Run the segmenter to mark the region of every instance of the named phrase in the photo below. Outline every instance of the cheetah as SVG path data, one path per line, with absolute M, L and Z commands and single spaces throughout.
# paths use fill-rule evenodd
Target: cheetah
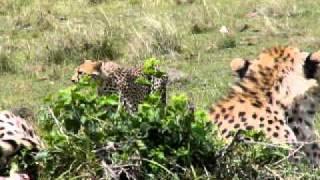
M 0 111 L 0 147 L 1 151 L 0 160 L 0 177 L 4 178 L 3 176 L 5 172 L 9 165 L 11 159 L 20 152 L 23 148 L 30 150 L 30 156 L 44 148 L 44 144 L 39 137 L 36 132 L 33 125 L 31 123 L 30 119 L 34 117 L 32 111 L 26 108 L 13 108 L 15 109 Z M 31 179 L 36 179 L 37 175 L 37 167 L 31 166 L 25 170 L 27 174 L 21 174 L 17 173 L 12 175 L 16 178 L 19 177 L 27 177 Z
M 233 131 L 244 130 L 254 130 L 261 131 L 274 143 L 297 143 L 297 138 L 293 131 L 288 125 L 285 120 L 285 112 L 293 104 L 294 98 L 301 96 L 308 90 L 318 86 L 316 80 L 305 78 L 303 66 L 307 63 L 305 54 L 300 52 L 299 48 L 289 47 L 274 47 L 263 51 L 256 60 L 252 61 L 248 67 L 246 75 L 235 84 L 230 91 L 228 96 L 219 101 L 209 109 L 209 116 L 211 121 L 218 126 L 219 131 L 222 137 L 229 141 L 233 138 Z
M 318 166 L 320 165 L 320 146 L 319 142 L 320 138 L 316 131 L 314 123 L 316 117 L 315 114 L 320 107 L 320 88 L 312 88 L 303 96 L 295 98 L 292 107 L 287 110 L 285 115 L 286 117 L 286 122 L 293 131 L 298 141 L 306 142 L 302 149 L 307 157 L 311 164 Z M 312 53 L 307 53 L 306 64 L 305 62 L 304 71 L 306 78 L 315 78 L 319 83 L 319 70 L 318 66 L 320 59 L 320 51 Z M 251 61 L 247 59 L 236 58 L 231 61 L 230 65 L 234 76 L 239 80 L 245 77 L 249 66 L 250 66 Z
M 136 67 L 129 68 L 123 67 L 116 63 L 111 61 L 104 61 L 106 62 L 99 61 L 85 60 L 84 63 L 75 68 L 75 72 L 71 79 L 72 82 L 76 83 L 80 80 L 83 75 L 89 75 L 95 79 L 101 81 L 100 85 L 97 90 L 99 95 L 107 95 L 113 92 L 119 93 L 121 103 L 129 112 L 133 112 L 137 111 L 138 104 L 142 102 L 145 97 L 152 92 L 160 92 L 160 100 L 162 104 L 166 104 L 166 88 L 168 80 L 167 75 L 163 75 L 159 77 L 144 74 L 142 68 Z M 138 83 L 137 80 L 141 77 L 148 79 L 151 83 L 151 85 Z

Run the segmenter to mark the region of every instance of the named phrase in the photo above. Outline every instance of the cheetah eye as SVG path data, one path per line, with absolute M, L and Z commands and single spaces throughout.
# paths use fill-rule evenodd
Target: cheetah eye
M 83 71 L 78 71 L 79 76 L 80 75 L 84 74 Z

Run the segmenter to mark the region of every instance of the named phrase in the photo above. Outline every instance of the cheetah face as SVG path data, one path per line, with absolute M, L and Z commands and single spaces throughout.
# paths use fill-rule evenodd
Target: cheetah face
M 304 74 L 307 79 L 316 79 L 319 83 L 320 81 L 320 51 L 319 51 L 312 53 L 302 52 L 301 55 L 305 57 L 305 62 L 303 67 L 304 71 Z M 233 76 L 237 79 L 240 80 L 246 76 L 248 72 L 250 66 L 254 60 L 250 60 L 241 58 L 235 58 L 231 60 L 230 65 Z
M 110 61 L 105 62 L 99 61 L 85 60 L 84 63 L 75 68 L 75 72 L 71 79 L 71 81 L 75 83 L 79 82 L 79 81 L 83 75 L 88 75 L 94 78 L 95 79 L 101 79 L 105 80 L 110 78 L 117 70 L 121 69 L 119 65 L 117 63 Z
M 83 64 L 79 65 L 76 69 L 75 67 L 75 72 L 71 79 L 71 81 L 75 83 L 79 82 L 79 81 L 83 75 L 88 75 L 94 77 L 92 78 L 97 78 L 100 74 L 100 68 L 102 64 L 102 62 L 101 61 L 97 61 L 85 60 Z

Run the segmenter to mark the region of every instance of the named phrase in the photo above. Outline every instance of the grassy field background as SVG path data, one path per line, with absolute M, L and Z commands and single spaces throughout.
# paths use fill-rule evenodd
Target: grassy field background
M 43 110 L 45 97 L 71 85 L 70 79 L 76 66 L 86 59 L 104 60 L 109 59 L 124 65 L 141 65 L 145 59 L 153 57 L 161 60 L 161 67 L 169 72 L 177 71 L 186 77 L 169 85 L 169 94 L 186 93 L 195 103 L 197 107 L 205 109 L 226 93 L 233 81 L 229 65 L 231 59 L 238 57 L 254 58 L 262 49 L 278 45 L 290 45 L 297 46 L 306 51 L 315 51 L 320 49 L 320 3 L 312 0 L 162 0 L 0 0 L 0 110 L 20 106 L 26 106 L 38 113 L 37 119 L 42 129 L 41 134 L 49 145 L 40 162 L 45 169 L 41 175 L 42 179 L 51 179 L 55 177 L 62 179 L 81 179 L 101 174 L 101 166 L 93 150 L 108 142 L 116 141 L 126 142 L 136 135 L 137 142 L 143 142 L 147 149 L 138 149 L 141 157 L 156 163 L 161 163 L 178 176 L 209 179 L 205 165 L 195 171 L 192 165 L 197 165 L 197 160 L 190 160 L 196 149 L 205 155 L 214 155 L 220 146 L 218 141 L 212 139 L 212 132 L 201 113 L 195 113 L 199 116 L 196 122 L 188 113 L 175 109 L 165 115 L 167 121 L 154 125 L 153 120 L 148 111 L 139 114 L 150 117 L 140 122 L 139 118 L 118 114 L 105 116 L 113 118 L 100 122 L 100 114 L 84 105 L 76 111 L 64 103 L 63 96 L 51 102 L 52 109 L 60 113 L 49 113 Z M 239 169 L 245 175 L 251 173 L 247 170 L 258 164 L 261 148 L 253 147 L 249 149 L 240 146 L 219 163 L 211 177 L 221 177 L 216 174 L 233 175 Z M 319 172 L 315 172 L 310 168 L 303 169 L 296 166 L 285 166 L 286 162 L 277 166 L 272 164 L 264 165 L 259 173 L 263 176 L 266 171 L 276 177 L 273 171 L 269 172 L 268 167 L 275 170 L 288 179 L 308 179 L 319 176 Z M 169 150 L 162 148 L 162 143 L 154 145 L 154 138 L 150 135 L 151 143 L 141 137 L 141 133 L 147 132 L 145 123 L 156 129 L 165 126 L 169 135 L 160 133 L 159 139 L 170 139 L 169 143 L 165 143 Z M 114 159 L 118 164 L 130 162 L 126 157 L 132 157 L 132 151 L 121 152 L 123 148 L 138 150 L 133 143 L 124 143 L 118 153 L 124 157 Z M 64 131 L 57 119 L 65 124 L 76 123 L 87 130 L 76 133 Z M 154 177 L 163 177 L 162 171 L 150 170 L 155 164 L 143 162 L 143 173 L 156 172 Z M 185 176 L 176 170 L 180 162 L 172 163 L 172 159 L 178 159 L 186 156 Z M 177 143 L 169 146 L 170 142 L 184 136 L 191 142 L 181 141 L 179 145 L 182 155 L 176 155 Z M 262 155 L 267 157 L 275 151 L 271 150 Z M 99 136 L 106 139 L 93 138 L 89 134 Z M 190 148 L 191 143 L 198 144 L 196 148 Z M 68 100 L 71 93 L 64 93 Z M 229 33 L 222 33 L 221 29 L 227 30 Z M 118 121 L 120 117 L 129 121 Z M 189 115 L 181 122 L 180 118 Z M 164 125 L 169 119 L 171 123 Z M 139 122 L 137 126 L 132 122 Z
M 170 93 L 185 92 L 193 99 L 198 106 L 205 107 L 223 95 L 232 81 L 229 65 L 230 60 L 235 57 L 245 57 L 252 58 L 264 48 L 276 45 L 296 45 L 305 50 L 318 50 L 320 45 L 319 17 L 320 13 L 319 3 L 311 0 L 258 0 L 218 0 L 212 1 L 204 0 L 57 0 L 1 0 L 0 5 L 0 82 L 1 86 L 0 95 L 0 109 L 24 105 L 37 110 L 41 105 L 45 96 L 71 84 L 70 79 L 74 68 L 85 59 L 110 59 L 123 64 L 141 64 L 145 58 L 154 57 L 160 59 L 164 70 L 169 69 L 179 70 L 188 76 L 186 81 L 170 84 Z M 230 33 L 226 34 L 218 32 L 224 25 Z

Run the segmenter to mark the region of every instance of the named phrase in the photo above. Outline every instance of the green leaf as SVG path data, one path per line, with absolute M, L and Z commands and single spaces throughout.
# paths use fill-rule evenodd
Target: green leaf
M 155 58 L 150 58 L 146 60 L 145 60 L 143 68 L 143 71 L 145 75 L 149 75 L 153 76 L 160 77 L 165 73 L 161 71 L 157 68 L 160 64 L 160 60 L 159 60 Z
M 49 157 L 49 152 L 47 151 L 40 151 L 42 152 L 38 152 L 35 157 L 36 160 L 47 159 L 45 158 Z
M 142 85 L 152 85 L 150 81 L 143 76 L 139 76 L 135 81 L 135 83 Z

